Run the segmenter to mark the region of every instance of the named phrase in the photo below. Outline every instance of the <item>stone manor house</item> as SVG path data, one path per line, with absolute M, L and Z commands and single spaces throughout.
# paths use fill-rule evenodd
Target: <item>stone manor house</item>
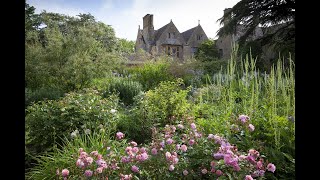
M 138 51 L 138 49 L 142 49 L 154 56 L 160 54 L 165 54 L 170 55 L 176 58 L 183 59 L 191 58 L 197 50 L 199 46 L 203 41 L 208 40 L 208 38 L 199 22 L 198 26 L 192 28 L 181 33 L 179 31 L 176 27 L 172 20 L 167 24 L 157 30 L 154 30 L 153 21 L 153 14 L 148 14 L 143 17 L 143 29 L 140 29 L 140 25 L 139 25 L 137 37 L 135 47 L 135 51 Z

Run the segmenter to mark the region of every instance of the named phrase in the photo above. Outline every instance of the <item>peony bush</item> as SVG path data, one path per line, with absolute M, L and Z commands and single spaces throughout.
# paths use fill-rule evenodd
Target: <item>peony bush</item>
M 227 139 L 220 135 L 216 134 L 204 134 L 201 128 L 197 126 L 192 117 L 188 117 L 173 125 L 167 125 L 162 128 L 152 128 L 152 142 L 143 146 L 133 141 L 127 141 L 123 132 L 117 132 L 109 139 L 100 139 L 96 136 L 99 140 L 92 144 L 88 143 L 82 143 L 83 147 L 77 147 L 78 144 L 71 143 L 68 147 L 79 148 L 76 152 L 72 153 L 70 161 L 50 167 L 46 172 L 54 172 L 53 176 L 58 179 L 119 179 L 123 180 L 128 179 L 179 179 L 183 178 L 190 179 L 243 179 L 247 180 L 260 178 L 264 177 L 266 173 L 274 173 L 276 170 L 276 166 L 270 162 L 258 151 L 254 149 L 242 150 L 237 148 L 236 144 L 230 144 Z M 249 117 L 241 115 L 238 120 L 241 124 L 248 124 Z M 62 153 L 57 153 L 52 159 L 59 160 Z M 241 131 L 241 128 L 251 128 L 247 125 L 238 127 Z M 83 137 L 90 137 L 90 134 L 84 134 Z M 37 173 L 41 172 L 41 167 L 37 169 Z M 34 175 L 32 179 L 38 179 Z M 91 137 L 91 140 L 95 139 Z

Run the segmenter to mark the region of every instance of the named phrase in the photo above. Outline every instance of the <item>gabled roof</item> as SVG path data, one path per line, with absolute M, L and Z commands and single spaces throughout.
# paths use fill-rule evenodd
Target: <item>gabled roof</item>
M 155 30 L 154 35 L 155 39 L 153 40 L 157 41 L 165 30 L 170 23 L 167 24 L 159 29 L 157 30 Z
M 185 42 L 189 42 L 188 41 L 193 33 L 197 27 L 197 26 L 193 28 L 192 28 L 181 33 L 183 37 L 185 40 Z

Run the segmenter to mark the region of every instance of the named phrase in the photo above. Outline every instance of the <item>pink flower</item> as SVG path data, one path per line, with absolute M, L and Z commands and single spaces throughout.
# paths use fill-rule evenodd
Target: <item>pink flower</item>
M 248 157 L 244 155 L 240 155 L 239 158 L 239 160 L 243 160 L 247 158 Z
M 184 176 L 187 176 L 188 175 L 188 171 L 186 170 L 184 170 L 183 173 Z
M 134 164 L 131 168 L 132 171 L 138 173 L 139 173 L 139 168 L 136 166 Z
M 163 140 L 161 143 L 160 141 L 160 145 L 163 149 L 165 145 L 164 141 Z
M 130 162 L 130 157 L 122 157 L 121 160 L 122 163 L 126 163 Z
M 176 146 L 176 150 L 179 150 L 181 146 L 182 145 L 177 144 Z
M 103 168 L 104 167 L 100 167 L 96 169 L 96 172 L 100 174 L 101 172 L 102 174 Z
M 207 138 L 210 139 L 208 140 L 214 139 L 214 135 L 213 134 L 209 134 Z
M 117 132 L 116 134 L 116 138 L 119 140 L 123 138 L 124 138 L 125 135 L 121 132 Z
M 86 170 L 84 175 L 87 177 L 91 177 L 93 174 L 94 173 L 90 170 Z
M 80 159 L 78 159 L 76 163 L 76 166 L 80 168 L 84 167 L 85 166 L 84 162 Z
M 170 171 L 173 171 L 175 167 L 173 166 L 175 165 L 170 165 L 169 168 Z
M 253 180 L 252 176 L 250 175 L 246 175 L 245 178 L 245 180 Z
M 192 139 L 190 140 L 189 141 L 189 145 L 191 145 L 191 146 L 196 142 Z
M 136 153 L 140 150 L 139 149 L 138 147 L 134 147 L 133 149 L 132 147 L 132 152 L 135 153 Z
M 207 174 L 208 170 L 207 172 L 207 168 L 206 170 L 205 168 L 201 170 L 202 174 Z
M 276 166 L 274 164 L 270 163 L 267 165 L 267 170 L 272 172 L 273 174 L 276 169 Z
M 135 141 L 131 141 L 130 144 L 133 146 L 137 146 L 137 143 Z
M 62 174 L 63 177 L 65 177 L 69 175 L 69 170 L 67 169 L 63 169 L 61 174 Z
M 222 175 L 222 171 L 221 170 L 217 170 L 216 173 L 219 177 L 220 176 Z
M 152 148 L 151 152 L 154 156 L 155 155 L 158 153 L 156 148 Z
M 148 159 L 148 154 L 146 153 L 142 153 L 139 159 L 138 160 L 142 162 Z
M 245 123 L 250 119 L 247 115 L 240 115 L 238 119 L 244 124 Z
M 166 143 L 168 144 L 172 144 L 173 142 L 174 141 L 170 138 L 168 139 L 167 139 Z
M 143 153 L 147 152 L 146 151 L 146 150 L 143 146 L 141 149 L 140 147 L 140 152 Z
M 170 152 L 166 152 L 165 155 L 167 160 L 169 160 L 171 156 L 171 153 Z
M 261 160 L 259 160 L 256 165 L 257 169 L 261 169 L 263 165 L 263 164 Z
M 91 157 L 87 157 L 86 160 L 89 166 L 90 165 L 91 165 L 93 161 L 93 158 Z
M 180 148 L 183 152 L 186 152 L 187 150 L 187 146 L 183 144 Z
M 193 123 L 190 124 L 190 125 L 193 130 L 197 129 L 196 128 L 196 125 Z
M 213 167 L 215 166 L 215 162 L 213 161 L 212 160 L 210 164 L 212 168 Z
M 177 124 L 179 125 L 177 126 L 179 129 L 183 129 L 185 127 L 181 124 Z
M 251 124 L 249 124 L 248 127 L 250 132 L 254 131 L 255 127 Z

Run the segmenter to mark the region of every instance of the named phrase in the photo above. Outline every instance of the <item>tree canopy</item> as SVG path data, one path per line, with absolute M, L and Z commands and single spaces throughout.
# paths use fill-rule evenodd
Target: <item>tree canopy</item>
M 218 31 L 218 36 L 222 36 L 235 33 L 237 29 L 235 28 L 239 25 L 242 25 L 244 28 L 244 32 L 241 36 L 238 41 L 239 45 L 245 44 L 245 43 L 254 32 L 256 27 L 260 26 L 264 32 L 263 36 L 256 40 L 261 42 L 261 45 L 273 44 L 276 49 L 280 51 L 285 50 L 289 51 L 294 52 L 295 38 L 295 0 L 241 0 L 235 5 L 231 8 L 226 10 L 223 16 L 218 20 L 223 26 Z

